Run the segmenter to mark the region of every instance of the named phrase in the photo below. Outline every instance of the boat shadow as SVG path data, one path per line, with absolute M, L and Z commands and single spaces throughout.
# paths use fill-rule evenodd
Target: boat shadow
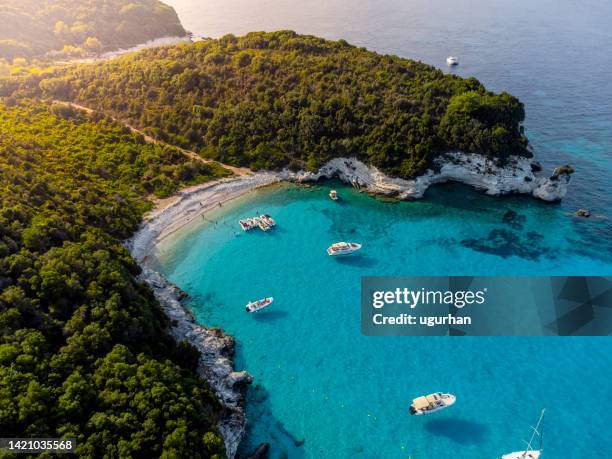
M 286 318 L 289 315 L 288 312 L 280 310 L 263 310 L 253 314 L 254 319 L 259 322 L 267 322 L 274 321 Z
M 340 257 L 335 260 L 337 263 L 345 265 L 368 268 L 366 267 L 372 267 L 378 264 L 378 260 L 372 257 L 364 256 L 350 256 L 346 257 Z
M 424 426 L 427 431 L 434 435 L 447 438 L 456 443 L 463 444 L 477 444 L 482 442 L 486 436 L 489 428 L 484 424 L 469 420 L 452 418 L 445 419 L 437 419 L 426 422 Z

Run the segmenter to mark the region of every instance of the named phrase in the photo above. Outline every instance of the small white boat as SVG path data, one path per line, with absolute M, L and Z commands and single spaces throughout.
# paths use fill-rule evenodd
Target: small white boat
M 331 245 L 327 250 L 328 256 L 337 256 L 348 255 L 353 253 L 361 249 L 362 245 L 358 243 L 348 242 L 339 242 Z
M 501 456 L 500 459 L 539 459 L 542 454 L 542 431 L 541 427 L 545 411 L 546 410 L 542 409 L 540 417 L 535 427 L 532 427 L 532 434 L 530 439 L 525 450 L 509 453 Z M 540 440 L 538 449 L 534 449 L 532 445 L 536 437 L 538 436 Z
M 455 66 L 459 64 L 459 62 L 457 58 L 452 56 L 448 56 L 450 57 L 447 57 L 446 61 L 449 66 Z
M 453 394 L 437 392 L 437 393 L 430 394 L 414 399 L 410 407 L 410 415 L 421 415 L 430 414 L 441 410 L 453 405 L 456 401 L 456 398 Z
M 331 190 L 329 194 L 329 197 L 333 200 L 335 201 L 338 200 L 338 196 L 336 190 Z
M 273 297 L 267 297 L 262 299 L 250 302 L 246 305 L 246 311 L 250 313 L 258 311 L 270 305 L 273 301 Z
M 266 214 L 264 214 L 259 217 L 259 222 L 258 224 L 259 228 L 265 231 L 275 226 L 276 224 L 272 217 Z

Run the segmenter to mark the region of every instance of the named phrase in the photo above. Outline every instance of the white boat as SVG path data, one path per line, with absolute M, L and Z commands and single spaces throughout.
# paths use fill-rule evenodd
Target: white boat
M 331 190 L 329 194 L 329 197 L 333 200 L 335 201 L 338 200 L 338 196 L 336 190 Z
M 430 414 L 441 410 L 453 405 L 456 401 L 456 397 L 452 394 L 438 392 L 422 396 L 414 399 L 410 407 L 410 415 L 421 415 Z
M 276 223 L 270 215 L 264 214 L 259 217 L 259 220 L 258 227 L 264 231 L 266 231 L 276 225 Z
M 266 231 L 277 225 L 273 218 L 270 215 L 264 214 L 257 217 L 252 217 L 245 219 L 239 221 L 240 226 L 244 231 L 248 231 L 255 228 L 258 228 L 264 231 Z
M 250 302 L 246 305 L 246 311 L 250 313 L 258 311 L 270 305 L 273 301 L 273 297 L 267 297 L 262 299 Z
M 353 253 L 361 249 L 362 245 L 358 243 L 348 242 L 339 242 L 331 245 L 327 250 L 328 256 L 337 256 L 348 255 Z
M 459 64 L 459 62 L 457 58 L 452 56 L 448 56 L 450 57 L 447 57 L 446 61 L 449 66 L 455 66 Z
M 530 439 L 525 450 L 509 453 L 501 456 L 499 459 L 539 459 L 542 454 L 542 430 L 541 428 L 545 411 L 546 410 L 542 409 L 540 417 L 535 427 L 532 427 L 532 434 Z M 536 437 L 539 437 L 539 445 L 538 449 L 534 449 L 533 444 Z

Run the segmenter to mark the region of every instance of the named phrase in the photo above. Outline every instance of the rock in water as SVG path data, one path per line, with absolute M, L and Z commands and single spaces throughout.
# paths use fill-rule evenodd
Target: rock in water
M 579 217 L 583 217 L 587 218 L 591 216 L 591 212 L 587 209 L 578 209 L 575 213 L 575 215 Z
M 269 455 L 269 447 L 270 447 L 269 443 L 262 443 L 251 455 L 247 456 L 247 458 L 245 459 L 267 459 Z

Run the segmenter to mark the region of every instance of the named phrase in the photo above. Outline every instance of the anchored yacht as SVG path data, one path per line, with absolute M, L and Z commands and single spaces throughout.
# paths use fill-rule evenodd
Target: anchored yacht
M 447 64 L 450 66 L 455 66 L 459 64 L 459 62 L 457 58 L 452 56 L 449 56 L 446 60 Z
M 535 427 L 532 427 L 532 434 L 530 439 L 527 443 L 527 447 L 526 450 L 514 452 L 503 455 L 498 459 L 539 459 L 542 454 L 542 426 L 545 410 L 543 409 L 540 416 L 538 422 Z M 532 443 L 533 444 L 536 437 L 539 437 L 539 445 L 538 449 L 533 449 Z
M 331 245 L 327 250 L 328 256 L 339 256 L 348 255 L 353 253 L 361 249 L 362 245 L 358 243 L 348 242 L 339 242 Z
M 335 201 L 338 200 L 338 196 L 336 190 L 331 190 L 329 194 L 329 197 L 333 200 Z
M 273 301 L 273 297 L 267 297 L 262 299 L 250 302 L 246 305 L 246 311 L 250 313 L 258 311 L 270 305 Z
M 414 399 L 410 407 L 410 414 L 415 415 L 423 415 L 432 413 L 446 408 L 454 404 L 457 398 L 453 394 L 437 392 L 435 393 L 419 397 Z

